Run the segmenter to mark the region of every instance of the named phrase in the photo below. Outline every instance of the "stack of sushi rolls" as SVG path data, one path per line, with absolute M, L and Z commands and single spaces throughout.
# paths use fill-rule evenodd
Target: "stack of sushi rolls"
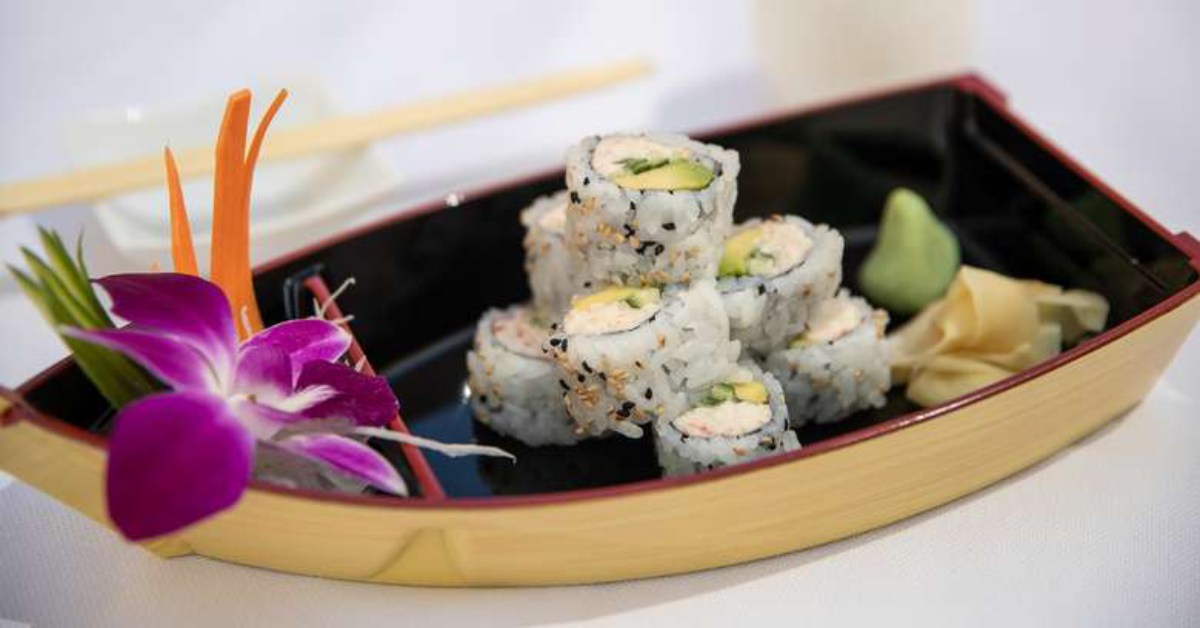
M 792 427 L 798 427 L 808 422 L 827 423 L 839 420 L 856 411 L 884 405 L 891 382 L 884 335 L 888 319 L 886 311 L 873 309 L 864 299 L 852 296 L 843 289 L 836 297 L 818 303 L 808 322 L 805 331 L 769 355 L 766 360 L 766 368 L 783 384 Z
M 882 403 L 890 382 L 883 333 L 887 316 L 840 288 L 844 240 L 836 230 L 791 215 L 751 220 L 734 227 L 732 220 L 740 163 L 736 152 L 669 134 L 614 134 L 586 138 L 568 150 L 565 191 L 535 200 L 521 215 L 532 302 L 489 312 L 480 320 L 468 362 L 472 406 L 478 418 L 498 433 L 532 446 L 574 444 L 583 439 L 617 434 L 638 439 L 651 429 L 660 465 L 668 475 L 688 474 L 747 461 L 800 447 L 793 429 L 810 422 L 830 422 Z
M 670 419 L 658 422 L 655 431 L 655 445 L 660 466 L 668 476 L 687 475 L 710 469 L 747 462 L 783 451 L 800 448 L 795 433 L 788 429 L 788 413 L 782 388 L 773 375 L 764 372 L 754 361 L 746 360 L 728 371 L 719 381 L 689 395 L 687 407 Z
M 503 310 L 493 309 L 486 313 L 477 326 L 473 347 L 467 357 L 472 408 L 477 419 L 497 432 L 517 439 L 531 446 L 574 444 L 584 437 L 567 414 L 563 404 L 557 365 L 542 350 L 549 331 L 536 317 L 532 308 L 526 305 L 518 305 Z
M 798 217 L 776 215 L 766 220 L 754 219 L 739 225 L 725 243 L 719 266 L 719 288 L 730 323 L 732 337 L 741 342 L 744 349 L 757 357 L 762 357 L 802 332 L 815 307 L 835 294 L 841 282 L 844 241 L 839 233 L 825 225 L 815 226 Z
M 520 220 L 527 232 L 523 241 L 525 252 L 525 268 L 533 297 L 533 306 L 539 315 L 547 319 L 559 319 L 566 312 L 572 296 L 580 286 L 576 286 L 575 256 L 568 251 L 565 240 L 566 208 L 568 201 L 568 192 L 564 190 L 554 194 L 540 198 L 520 213 Z
M 719 250 L 731 226 L 740 164 L 738 153 L 714 145 L 697 142 L 679 134 L 614 134 L 588 137 L 570 149 L 567 156 L 566 179 L 570 203 L 567 208 L 566 229 L 569 247 L 576 254 L 582 274 L 594 285 L 656 286 L 714 279 L 718 260 L 713 252 Z
M 559 383 L 567 411 L 582 432 L 593 435 L 615 432 L 634 438 L 643 436 L 642 426 L 657 419 L 673 417 L 686 407 L 688 392 L 708 386 L 720 376 L 723 370 L 737 359 L 740 346 L 729 338 L 728 323 L 715 286 L 711 280 L 684 285 L 671 285 L 663 288 L 612 286 L 576 298 L 562 321 L 543 346 L 559 365 L 562 378 Z

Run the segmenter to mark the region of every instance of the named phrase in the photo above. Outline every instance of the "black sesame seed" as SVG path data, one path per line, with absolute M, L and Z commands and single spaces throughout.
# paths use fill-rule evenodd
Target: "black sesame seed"
M 549 339 L 549 344 L 556 347 L 560 345 L 562 341 L 559 337 L 553 337 Z
M 628 411 L 632 411 L 636 406 L 635 402 L 629 401 L 625 401 L 622 405 L 622 409 Z
M 633 201 L 631 201 L 630 204 L 630 210 L 632 211 L 636 211 L 637 207 L 636 208 L 636 203 Z
M 601 371 L 598 375 L 602 381 L 607 381 L 607 377 L 606 373 L 602 372 Z
M 564 352 L 567 350 L 568 344 L 568 339 L 566 338 L 562 338 L 561 344 L 561 348 Z
M 589 178 L 587 177 L 585 177 L 583 181 L 583 185 L 588 185 L 590 182 Z
M 635 230 L 629 223 L 624 225 L 625 236 L 630 237 L 635 234 Z
M 581 202 L 579 195 L 575 191 L 571 191 L 569 195 L 570 201 L 571 203 L 578 204 Z
M 577 379 L 579 383 L 583 383 L 587 380 L 584 374 L 577 374 Z
M 594 371 L 586 361 L 582 361 L 582 366 L 587 373 L 591 373 Z
M 560 386 L 565 390 L 569 391 L 570 389 L 569 385 L 565 382 L 565 380 L 560 379 L 559 382 Z
M 661 255 L 665 250 L 665 246 L 660 243 L 655 246 L 655 254 L 657 255 Z
M 585 281 L 583 285 L 584 288 L 587 289 L 591 288 L 593 282 L 589 281 Z
M 488 398 L 489 397 L 485 394 L 481 394 L 483 395 L 480 395 L 479 399 L 482 403 L 487 404 Z
M 765 294 L 766 290 L 766 288 L 765 284 L 760 284 L 758 287 L 758 294 L 761 295 Z
M 653 398 L 653 390 L 649 387 L 645 390 L 644 395 L 645 399 L 650 400 Z
M 672 231 L 675 230 L 676 226 L 674 222 L 667 222 L 662 225 L 663 229 L 668 231 Z
M 644 368 L 643 364 L 639 361 L 635 361 L 635 363 L 634 363 L 636 368 L 640 369 Z
M 558 323 L 551 323 L 550 328 L 552 330 L 557 330 L 558 328 Z

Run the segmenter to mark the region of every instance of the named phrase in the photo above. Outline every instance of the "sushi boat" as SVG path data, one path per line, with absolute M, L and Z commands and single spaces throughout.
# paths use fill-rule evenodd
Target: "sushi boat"
M 977 76 L 962 76 L 769 117 L 697 136 L 738 151 L 742 158 L 738 219 L 789 213 L 834 226 L 846 237 L 845 275 L 852 278 L 874 239 L 882 198 L 898 184 L 921 192 L 961 239 L 964 262 L 1009 274 L 1094 290 L 1104 295 L 1112 306 L 1108 330 L 1033 368 L 936 407 L 918 409 L 893 389 L 885 406 L 838 423 L 808 425 L 799 432 L 803 449 L 686 477 L 661 477 L 645 442 L 616 437 L 574 448 L 518 448 L 518 466 L 502 460 L 453 460 L 395 450 L 392 458 L 419 491 L 412 499 L 327 493 L 255 483 L 235 508 L 178 533 L 142 544 L 163 558 L 192 554 L 288 572 L 370 582 L 446 586 L 505 586 L 603 582 L 696 571 L 808 548 L 883 526 L 957 499 L 1031 466 L 1118 418 L 1145 396 L 1200 317 L 1200 242 L 1187 234 L 1171 234 L 1050 144 L 1007 108 L 1002 93 Z M 408 427 L 417 434 L 461 440 L 497 438 L 474 422 L 464 397 L 465 359 L 475 322 L 489 308 L 528 300 L 518 213 L 534 199 L 560 189 L 564 173 L 556 170 L 486 190 L 458 194 L 302 250 L 256 269 L 255 288 L 267 321 L 306 315 L 307 297 L 328 298 L 329 287 L 354 276 L 358 286 L 337 301 L 342 311 L 354 313 L 355 355 L 364 355 L 394 385 Z M 108 407 L 72 361 L 64 360 L 13 391 L 0 390 L 0 468 L 108 526 L 103 499 L 105 440 L 96 430 Z

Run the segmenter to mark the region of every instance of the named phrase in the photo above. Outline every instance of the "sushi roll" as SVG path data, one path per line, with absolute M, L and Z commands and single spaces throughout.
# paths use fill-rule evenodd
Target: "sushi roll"
M 723 466 L 728 466 L 799 448 L 795 433 L 788 429 L 788 414 L 782 389 L 776 379 L 751 362 L 745 362 L 720 381 L 711 385 L 707 390 L 691 395 L 688 409 L 669 420 L 660 420 L 655 423 L 655 443 L 660 466 L 667 476 L 686 475 Z
M 503 310 L 494 309 L 487 312 L 478 323 L 473 347 L 467 358 L 471 406 L 477 419 L 497 432 L 532 446 L 574 444 L 584 437 L 567 415 L 563 403 L 557 367 L 541 349 L 549 331 L 537 323 L 529 306 L 519 305 Z
M 552 195 L 539 198 L 519 215 L 526 232 L 523 242 L 525 250 L 525 266 L 532 295 L 532 303 L 538 314 L 547 319 L 558 319 L 565 313 L 571 298 L 579 286 L 575 285 L 574 257 L 567 250 L 564 237 L 566 209 L 569 194 L 564 190 Z
M 558 362 L 567 412 L 583 432 L 596 435 L 612 431 L 634 438 L 642 437 L 642 425 L 660 416 L 669 416 L 683 407 L 688 389 L 707 386 L 731 363 L 735 362 L 739 351 L 738 343 L 729 340 L 728 327 L 715 286 L 709 281 L 686 287 L 649 288 L 609 287 L 574 300 L 562 323 L 544 345 L 549 355 Z
M 731 336 L 742 343 L 744 349 L 761 358 L 802 332 L 816 305 L 832 297 L 841 283 L 844 242 L 839 232 L 824 225 L 813 225 L 798 217 L 777 215 L 765 220 L 755 219 L 739 225 L 725 243 L 719 267 L 718 285 L 726 312 L 730 320 Z
M 569 246 L 576 255 L 583 273 L 596 285 L 656 286 L 715 278 L 717 251 L 731 227 L 740 164 L 737 152 L 697 142 L 681 135 L 654 134 L 590 136 L 569 150 L 567 157 L 566 182 L 569 193 L 566 226 Z
M 785 391 L 791 424 L 795 428 L 808 422 L 827 423 L 839 420 L 856 411 L 884 405 L 891 381 L 884 334 L 888 318 L 886 312 L 872 309 L 864 299 L 850 296 L 844 289 L 837 297 L 824 301 L 817 306 L 804 331 L 785 347 L 769 355 L 765 366 L 781 383 Z

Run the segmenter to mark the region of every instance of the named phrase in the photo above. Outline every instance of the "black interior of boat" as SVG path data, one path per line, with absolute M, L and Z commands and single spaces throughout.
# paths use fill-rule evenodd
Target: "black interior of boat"
M 1180 250 L 1073 171 L 977 95 L 947 84 L 774 119 L 701 137 L 740 152 L 742 163 L 736 219 L 790 212 L 840 229 L 846 238 L 845 284 L 855 290 L 857 269 L 873 243 L 885 195 L 902 185 L 921 193 L 961 238 L 964 263 L 1104 294 L 1112 305 L 1109 326 L 1128 320 L 1197 280 L 1197 273 Z M 387 221 L 370 231 L 339 239 L 256 275 L 256 291 L 267 322 L 312 314 L 304 299 L 296 299 L 296 278 L 317 269 L 331 287 L 353 276 L 357 284 L 338 299 L 343 311 L 354 315 L 353 330 L 378 371 L 392 382 L 407 423 L 416 434 L 450 442 L 477 441 L 501 446 L 519 456 L 517 464 L 497 459 L 426 455 L 451 497 L 529 494 L 617 484 L 659 476 L 650 439 L 610 438 L 571 448 L 527 448 L 474 422 L 465 401 L 465 355 L 477 320 L 486 309 L 528 300 L 518 213 L 536 197 L 557 191 L 563 186 L 561 172 L 475 196 L 439 210 Z M 82 374 L 72 365 L 25 392 L 26 400 L 42 411 L 87 429 L 99 425 L 110 410 Z M 807 427 L 798 434 L 805 445 L 854 431 L 915 409 L 894 389 L 887 406 L 834 424 Z M 403 468 L 402 457 L 388 451 Z

